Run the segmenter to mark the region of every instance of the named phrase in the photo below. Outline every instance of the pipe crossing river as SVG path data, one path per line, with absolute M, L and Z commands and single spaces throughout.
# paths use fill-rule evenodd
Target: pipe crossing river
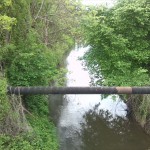
M 13 94 L 20 95 L 18 94 L 24 95 L 28 95 L 45 94 L 150 94 L 150 87 L 8 87 L 8 94 Z

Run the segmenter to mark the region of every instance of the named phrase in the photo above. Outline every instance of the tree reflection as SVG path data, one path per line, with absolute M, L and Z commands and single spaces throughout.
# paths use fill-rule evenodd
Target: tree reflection
M 143 133 L 137 125 L 133 122 L 131 122 L 127 119 L 118 116 L 118 117 L 113 118 L 113 117 L 110 112 L 98 109 L 99 105 L 95 105 L 95 107 L 87 112 L 86 112 L 84 116 L 85 122 L 81 124 L 82 128 L 81 133 L 82 131 L 82 140 L 84 144 L 83 148 L 81 149 L 88 150 L 147 150 L 150 145 L 150 140 L 148 136 Z

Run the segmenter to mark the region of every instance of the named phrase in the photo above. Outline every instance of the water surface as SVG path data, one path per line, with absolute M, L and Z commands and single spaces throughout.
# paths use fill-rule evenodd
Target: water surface
M 114 99 L 114 95 L 110 95 L 106 98 L 102 99 L 102 95 L 92 95 L 50 95 L 50 108 L 52 117 L 56 124 L 60 143 L 60 150 L 148 150 L 150 147 L 150 137 L 144 133 L 142 129 L 133 121 L 129 120 L 126 116 L 126 105 L 116 94 Z M 67 78 L 67 86 L 90 86 L 91 79 L 89 74 L 87 70 L 83 66 L 84 61 L 77 59 L 82 56 L 89 47 L 85 48 L 73 49 L 67 59 L 67 66 L 68 72 L 66 76 Z

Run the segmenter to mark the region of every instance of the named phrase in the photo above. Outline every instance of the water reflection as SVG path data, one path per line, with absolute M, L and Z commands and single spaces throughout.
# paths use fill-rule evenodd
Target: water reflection
M 52 117 L 56 124 L 59 138 L 60 142 L 60 150 L 147 150 L 150 145 L 150 139 L 141 129 L 137 124 L 130 120 L 126 119 L 126 104 L 121 100 L 119 96 L 115 95 L 110 95 L 106 97 L 102 97 L 101 95 L 50 95 L 50 99 L 49 103 L 50 113 Z M 85 62 L 77 60 L 79 56 L 80 58 L 86 52 L 87 48 L 80 48 L 80 50 L 74 49 L 70 54 L 67 59 L 67 67 L 68 71 L 67 76 L 67 86 L 90 86 L 90 76 L 88 72 L 82 65 Z M 115 101 L 113 100 L 115 96 Z
M 59 119 L 61 111 L 61 107 L 63 106 L 63 95 L 50 94 L 49 97 L 49 116 L 52 121 L 53 121 L 56 126 L 57 126 Z
M 119 116 L 114 118 L 112 114 L 107 110 L 105 111 L 101 109 L 99 109 L 99 105 L 95 105 L 95 107 L 86 112 L 84 116 L 83 117 L 85 120 L 85 122 L 81 124 L 82 128 L 81 127 L 82 136 L 82 140 L 84 144 L 82 147 L 83 150 L 147 150 L 150 145 L 150 140 L 148 136 L 143 133 L 138 125 L 133 122 L 128 120 L 127 118 L 123 118 Z

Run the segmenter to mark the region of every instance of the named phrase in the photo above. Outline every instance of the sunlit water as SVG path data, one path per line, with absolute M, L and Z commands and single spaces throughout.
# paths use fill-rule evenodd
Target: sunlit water
M 55 122 L 57 127 L 60 144 L 60 150 L 147 150 L 150 146 L 150 139 L 142 130 L 137 124 L 127 118 L 126 117 L 126 105 L 116 94 L 115 101 L 112 95 L 111 95 L 104 99 L 102 99 L 101 95 L 85 95 L 64 95 L 66 96 L 58 95 L 50 95 L 50 109 L 52 117 Z M 83 61 L 77 59 L 82 56 L 87 51 L 88 47 L 86 48 L 73 49 L 67 59 L 67 67 L 68 71 L 67 75 L 67 86 L 90 86 L 90 76 L 87 70 L 83 66 Z

